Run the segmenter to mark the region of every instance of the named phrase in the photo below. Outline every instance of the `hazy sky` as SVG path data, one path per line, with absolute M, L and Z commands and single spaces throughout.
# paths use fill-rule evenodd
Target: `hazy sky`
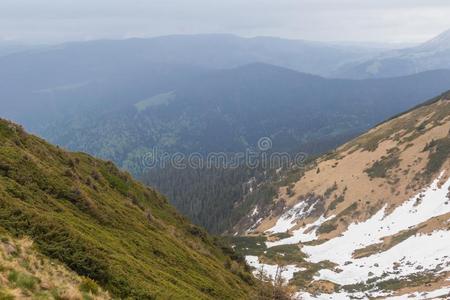
M 450 0 L 0 0 L 0 40 L 26 41 L 35 43 L 106 38 L 145 37 L 170 34 L 205 33 L 232 33 L 244 36 L 266 35 L 300 39 L 331 41 L 417 42 L 426 40 L 450 28 Z

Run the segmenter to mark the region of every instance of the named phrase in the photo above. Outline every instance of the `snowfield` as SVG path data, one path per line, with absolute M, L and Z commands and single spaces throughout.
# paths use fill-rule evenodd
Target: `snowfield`
M 411 237 L 387 251 L 358 259 L 353 259 L 352 255 L 354 251 L 382 241 L 383 237 L 390 236 L 413 227 L 434 217 L 450 212 L 450 202 L 447 196 L 450 185 L 450 178 L 440 188 L 438 187 L 439 177 L 426 189 L 397 208 L 389 215 L 385 215 L 385 207 L 365 222 L 350 225 L 348 229 L 340 236 L 320 245 L 303 247 L 303 251 L 309 256 L 309 261 L 318 262 L 325 260 L 329 260 L 338 264 L 342 272 L 338 273 L 327 270 L 321 271 L 319 278 L 327 279 L 340 284 L 351 284 L 366 280 L 370 277 L 367 273 L 372 272 L 375 276 L 379 276 L 384 272 L 396 272 L 395 278 L 416 272 L 420 269 L 434 269 L 437 265 L 444 264 L 443 271 L 450 268 L 444 265 L 450 261 L 450 231 L 436 231 L 429 235 L 417 235 Z M 401 263 L 397 270 L 393 270 L 395 263 Z M 417 198 L 422 198 L 418 203 Z M 345 263 L 352 260 L 351 264 Z
M 354 251 L 375 244 L 382 243 L 384 238 L 412 229 L 419 224 L 450 212 L 450 200 L 448 196 L 450 189 L 450 178 L 438 187 L 443 173 L 427 187 L 388 214 L 386 206 L 364 222 L 351 224 L 345 232 L 340 236 L 318 245 L 305 246 L 301 249 L 308 257 L 308 261 L 315 263 L 327 260 L 337 263 L 338 267 L 334 270 L 323 269 L 313 278 L 334 282 L 341 285 L 355 284 L 364 282 L 371 278 L 380 277 L 384 280 L 405 277 L 412 274 L 429 270 L 435 273 L 450 271 L 450 231 L 442 230 L 436 230 L 427 234 L 416 234 L 411 236 L 383 252 L 356 259 L 352 257 Z M 335 218 L 322 216 L 313 223 L 292 232 L 293 236 L 273 242 L 265 242 L 268 248 L 280 245 L 293 244 L 311 241 L 317 239 L 316 228 L 326 221 Z M 302 201 L 280 217 L 275 226 L 266 232 L 273 233 L 285 232 L 295 226 L 297 221 L 308 216 L 310 211 L 305 209 L 306 204 Z M 367 299 L 367 293 L 341 293 L 314 295 L 302 292 L 297 295 L 302 299 L 349 299 L 353 297 L 357 299 Z M 437 299 L 450 293 L 450 287 L 427 293 L 417 293 L 396 297 L 387 298 L 392 300 L 411 299 Z M 390 295 L 373 291 L 368 294 L 386 297 Z M 267 266 L 267 270 L 275 274 L 277 266 Z M 254 265 L 259 265 L 256 257 L 250 259 Z M 292 278 L 293 273 L 288 273 L 285 279 Z
M 296 298 L 300 300 L 340 300 L 363 299 L 368 299 L 368 297 L 382 297 L 386 300 L 432 300 L 448 300 L 450 296 L 450 286 L 428 292 L 417 292 L 403 295 L 399 296 L 394 296 L 376 295 L 376 293 L 371 294 L 359 293 L 349 294 L 344 292 L 340 293 L 328 294 L 323 294 L 313 295 L 309 293 L 297 293 Z
M 351 264 L 338 266 L 342 271 L 338 273 L 330 270 L 321 270 L 317 279 L 325 279 L 342 285 L 353 284 L 363 282 L 372 277 L 379 277 L 385 274 L 390 274 L 382 279 L 384 280 L 400 277 L 427 270 L 432 270 L 439 269 L 439 272 L 450 271 L 450 232 L 444 231 L 436 231 L 429 235 L 420 235 L 412 237 L 385 252 L 378 253 L 361 259 L 353 259 Z

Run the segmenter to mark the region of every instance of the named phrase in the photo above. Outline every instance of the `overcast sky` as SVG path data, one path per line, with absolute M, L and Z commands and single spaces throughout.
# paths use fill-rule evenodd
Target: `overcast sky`
M 0 40 L 41 43 L 110 38 L 147 37 L 170 34 L 213 33 L 232 33 L 243 36 L 256 36 L 260 35 L 326 41 L 418 42 L 422 42 L 450 28 L 450 0 L 0 0 Z

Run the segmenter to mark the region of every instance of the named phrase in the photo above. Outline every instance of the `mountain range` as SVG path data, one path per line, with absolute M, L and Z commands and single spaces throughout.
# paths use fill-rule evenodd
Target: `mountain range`
M 161 152 L 206 155 L 213 152 L 237 153 L 256 148 L 260 138 L 271 138 L 273 151 L 292 153 L 300 151 L 312 156 L 332 149 L 381 121 L 447 89 L 450 84 L 450 70 L 435 70 L 413 75 L 393 78 L 359 80 L 329 79 L 263 63 L 239 64 L 257 60 L 255 56 L 231 63 L 225 63 L 226 52 L 217 52 L 221 59 L 204 60 L 196 65 L 195 57 L 200 60 L 199 44 L 228 45 L 236 51 L 241 51 L 236 42 L 244 44 L 249 53 L 258 53 L 249 45 L 262 39 L 242 39 L 231 36 L 175 36 L 145 40 L 101 41 L 67 44 L 24 51 L 0 58 L 0 102 L 3 116 L 23 124 L 29 130 L 60 146 L 76 151 L 82 151 L 114 162 L 163 192 L 178 209 L 196 223 L 215 233 L 223 232 L 246 211 L 236 212 L 235 207 L 243 198 L 242 185 L 253 177 L 266 180 L 259 171 L 238 169 L 225 172 L 214 170 L 190 172 L 171 169 L 163 172 L 146 170 L 146 157 L 156 149 Z M 197 182 L 212 172 L 216 174 L 208 177 L 217 181 L 211 191 L 197 187 L 192 181 Z M 286 42 L 288 49 L 298 49 Z M 185 49 L 185 56 L 177 53 Z M 302 60 L 310 56 L 304 54 Z M 182 49 L 181 44 L 189 45 Z
M 408 48 L 384 52 L 369 59 L 364 59 L 346 64 L 340 67 L 332 76 L 343 78 L 376 78 L 402 76 L 406 75 L 419 73 L 425 71 L 439 69 L 450 69 L 450 30 L 420 45 Z
M 14 121 L 0 120 L 0 299 L 399 299 L 445 299 L 450 297 L 450 172 L 450 91 L 449 31 L 424 44 L 397 50 L 271 38 L 244 38 L 228 35 L 167 36 L 158 38 L 80 42 L 32 48 L 0 48 L 0 116 Z M 279 162 L 268 166 L 251 167 L 248 159 L 230 168 L 229 156 L 255 151 L 261 164 L 271 161 L 262 155 L 281 154 L 293 157 L 301 153 L 300 164 Z M 209 155 L 225 155 L 225 166 L 178 168 L 179 156 L 193 155 L 204 164 Z M 149 166 L 162 154 L 173 158 L 163 165 Z

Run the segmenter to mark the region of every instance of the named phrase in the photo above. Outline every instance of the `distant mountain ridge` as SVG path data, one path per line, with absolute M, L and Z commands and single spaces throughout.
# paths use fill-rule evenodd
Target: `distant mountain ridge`
M 189 78 L 205 70 L 231 68 L 258 62 L 282 66 L 304 72 L 324 75 L 342 63 L 380 51 L 362 47 L 343 46 L 313 42 L 266 37 L 246 38 L 223 34 L 211 34 L 209 35 L 183 35 L 167 36 L 145 39 L 105 40 L 82 42 L 75 42 L 27 50 L 0 58 L 0 105 L 2 105 L 2 116 L 14 119 L 28 127 L 36 113 L 46 113 L 45 107 L 52 110 L 53 104 L 49 99 L 54 101 L 64 97 L 61 92 L 72 93 L 71 99 L 64 103 L 66 109 L 76 105 L 86 106 L 91 102 L 98 102 L 105 98 L 111 101 L 120 102 L 138 96 L 144 90 L 152 90 L 153 94 L 168 92 L 168 88 L 162 89 L 165 84 L 177 82 L 181 78 Z
M 420 45 L 414 47 L 384 52 L 371 58 L 350 63 L 342 66 L 332 75 L 333 77 L 348 78 L 378 78 L 400 76 L 414 74 L 425 71 L 440 69 L 450 69 L 450 29 L 434 38 Z
M 415 105 L 424 99 L 447 90 L 450 85 L 450 73 L 446 70 L 436 70 L 392 79 L 366 80 L 328 79 L 282 67 L 254 61 L 268 61 L 286 66 L 291 62 L 298 62 L 300 66 L 307 66 L 303 61 L 312 63 L 333 61 L 333 66 L 355 56 L 353 47 L 343 46 L 338 49 L 319 43 L 266 38 L 244 39 L 226 35 L 201 35 L 197 36 L 177 36 L 119 41 L 99 41 L 73 43 L 14 54 L 0 60 L 0 96 L 1 114 L 22 124 L 28 129 L 59 145 L 73 150 L 87 152 L 112 161 L 135 174 L 140 174 L 145 166 L 144 159 L 155 147 L 164 152 L 201 153 L 222 152 L 233 153 L 256 147 L 259 138 L 267 137 L 272 140 L 272 151 L 303 152 L 313 155 L 332 149 L 381 121 Z M 191 184 L 177 185 L 175 178 L 182 182 L 191 182 L 168 172 L 161 172 L 164 176 L 146 178 L 145 182 L 157 184 L 186 215 L 214 232 L 223 232 L 235 202 L 242 201 L 241 192 L 227 186 L 219 195 L 239 195 L 215 199 L 229 202 L 219 206 L 204 202 L 205 196 Z M 192 210 L 197 205 L 211 205 L 202 210 L 210 212 L 205 217 Z M 247 182 L 249 173 L 235 175 L 223 181 L 234 182 L 237 177 Z M 160 183 L 165 175 L 173 179 L 169 184 Z M 218 222 L 209 221 L 212 216 L 217 216 Z M 227 207 L 227 211 L 219 211 L 219 207 Z M 196 205 L 187 205 L 193 198 Z M 365 51 L 355 49 L 360 54 Z
M 156 149 L 162 153 L 200 153 L 203 157 L 212 152 L 238 153 L 256 147 L 259 139 L 269 137 L 273 143 L 270 151 L 303 152 L 313 155 L 332 149 L 385 119 L 417 104 L 421 101 L 445 90 L 450 86 L 450 71 L 432 71 L 400 78 L 373 80 L 344 80 L 328 79 L 266 64 L 252 64 L 232 69 L 222 70 L 200 70 L 188 67 L 158 65 L 144 68 L 142 72 L 132 72 L 130 76 L 122 80 L 122 75 L 100 84 L 76 89 L 58 89 L 45 96 L 46 105 L 38 105 L 44 112 L 32 109 L 32 119 L 36 125 L 34 131 L 54 143 L 73 150 L 87 152 L 115 162 L 120 166 L 138 175 L 147 167 L 145 158 Z M 173 204 L 184 214 L 217 234 L 229 228 L 229 220 L 234 220 L 234 206 L 242 200 L 242 185 L 250 179 L 246 171 L 244 175 L 227 173 L 222 176 L 236 176 L 233 178 L 223 178 L 222 182 L 235 182 L 236 177 L 244 180 L 233 187 L 220 186 L 224 189 L 214 201 L 209 201 L 196 184 L 188 184 L 190 173 L 175 173 L 159 172 L 169 176 L 162 182 L 163 176 L 145 174 L 145 182 L 155 186 L 170 197 Z M 156 78 L 148 83 L 146 78 Z
M 45 126 L 37 132 L 55 143 L 76 150 L 88 152 L 116 162 L 132 171 L 139 171 L 142 167 L 142 155 L 156 147 L 161 151 L 186 153 L 237 152 L 256 146 L 259 139 L 266 136 L 272 139 L 273 151 L 301 151 L 314 154 L 326 151 L 389 117 L 418 104 L 422 100 L 444 91 L 450 86 L 450 71 L 432 71 L 410 76 L 391 79 L 369 80 L 343 80 L 327 79 L 279 67 L 259 63 L 226 70 L 206 71 L 166 87 L 164 92 L 141 97 L 134 100 L 127 98 L 120 104 L 104 102 L 98 109 L 76 111 L 59 120 L 41 120 Z M 136 108 L 137 103 L 151 105 L 141 110 Z M 170 98 L 163 97 L 170 94 Z

